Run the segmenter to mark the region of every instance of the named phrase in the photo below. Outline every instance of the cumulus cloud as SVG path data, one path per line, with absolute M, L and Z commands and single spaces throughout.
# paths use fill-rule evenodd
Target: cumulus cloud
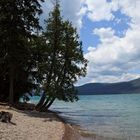
M 86 2 L 88 9 L 87 15 L 90 20 L 92 21 L 111 20 L 115 18 L 112 11 L 115 11 L 120 10 L 121 12 L 122 13 L 131 18 L 131 22 L 129 23 L 130 27 L 127 31 L 125 31 L 124 37 L 119 37 L 115 35 L 115 31 L 111 27 L 109 28 L 97 28 L 93 30 L 94 34 L 99 36 L 100 40 L 100 44 L 97 45 L 97 47 L 89 47 L 88 49 L 88 53 L 85 54 L 85 56 L 89 61 L 89 63 L 87 71 L 87 77 L 83 79 L 78 83 L 80 84 L 84 84 L 84 82 L 88 83 L 89 82 L 115 82 L 126 81 L 134 79 L 140 77 L 140 29 L 139 31 L 140 23 L 140 11 L 139 13 L 140 5 L 140 1 L 138 0 L 132 1 L 134 0 L 114 0 L 110 1 L 102 0 L 95 1 L 91 0 L 86 0 Z
M 85 16 L 86 11 L 86 7 L 84 5 L 84 0 L 61 0 L 60 3 L 61 7 L 61 11 L 62 15 L 64 18 L 64 19 L 69 20 L 73 23 L 73 25 L 79 29 L 80 30 L 82 26 L 82 21 L 84 14 Z M 41 22 L 43 23 L 43 19 L 46 19 L 48 17 L 48 13 L 53 9 L 53 6 L 52 1 L 54 0 L 45 0 L 45 3 L 42 4 L 43 8 L 43 14 L 41 18 Z
M 78 84 L 82 84 L 90 82 L 115 82 L 126 81 L 134 79 L 140 77 L 140 28 L 139 30 L 140 24 L 140 11 L 139 13 L 140 5 L 140 0 L 61 0 L 61 8 L 62 14 L 65 19 L 69 19 L 79 30 L 82 28 L 82 23 L 84 15 L 90 20 L 94 22 L 98 21 L 99 22 L 104 20 L 109 21 L 113 20 L 116 21 L 116 24 L 122 22 L 120 21 L 124 19 L 117 19 L 113 12 L 119 10 L 123 14 L 129 17 L 131 20 L 126 21 L 130 28 L 124 31 L 123 37 L 118 37 L 120 36 L 115 35 L 115 30 L 111 27 L 104 28 L 106 27 L 97 28 L 93 30 L 93 34 L 99 36 L 100 40 L 100 44 L 94 47 L 89 46 L 88 51 L 85 56 L 89 61 L 87 72 L 87 76 L 84 78 L 82 78 Z M 42 19 L 46 17 L 49 12 L 52 8 L 51 0 L 46 0 L 45 4 L 43 4 L 44 14 Z
M 85 3 L 87 6 L 87 15 L 89 18 L 90 19 L 93 21 L 108 20 L 112 19 L 114 16 L 111 11 L 114 9 L 115 11 L 115 7 L 111 5 L 113 4 L 110 2 L 105 1 L 107 0 L 86 0 Z
M 86 7 L 83 6 L 83 4 L 84 0 L 68 0 L 70 1 L 66 0 L 62 0 L 61 4 L 62 6 L 62 14 L 63 14 L 65 19 L 70 19 L 68 20 L 72 21 L 72 22 L 79 30 L 82 26 L 82 19 L 86 12 Z

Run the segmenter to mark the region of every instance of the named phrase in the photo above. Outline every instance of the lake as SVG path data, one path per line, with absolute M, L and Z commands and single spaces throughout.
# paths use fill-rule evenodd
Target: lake
M 140 94 L 121 94 L 117 95 L 99 95 L 79 96 L 80 101 L 73 103 L 67 103 L 59 101 L 57 101 L 52 105 L 51 109 L 55 111 L 58 111 L 60 116 L 64 118 L 68 123 L 78 125 L 80 129 L 84 132 L 88 132 L 91 136 L 90 138 L 86 137 L 85 139 L 92 139 L 92 135 L 96 135 L 96 140 L 97 140 L 102 137 L 102 140 L 140 140 Z M 38 99 L 37 97 L 32 98 L 32 102 L 36 103 Z

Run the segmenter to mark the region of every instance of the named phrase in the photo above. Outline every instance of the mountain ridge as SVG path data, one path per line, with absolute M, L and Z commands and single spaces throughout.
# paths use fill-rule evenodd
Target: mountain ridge
M 129 81 L 114 83 L 88 83 L 81 86 L 77 86 L 76 88 L 78 92 L 79 95 L 96 95 L 100 94 L 98 95 L 103 94 L 127 94 L 140 93 L 140 78 L 139 78 L 137 79 L 136 79 Z

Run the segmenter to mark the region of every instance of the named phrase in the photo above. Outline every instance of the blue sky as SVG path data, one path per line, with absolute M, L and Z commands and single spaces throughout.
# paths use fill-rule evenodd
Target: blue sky
M 100 37 L 97 35 L 93 33 L 93 30 L 97 28 L 99 29 L 100 28 L 105 27 L 103 28 L 108 28 L 110 27 L 115 30 L 115 35 L 119 37 L 124 37 L 124 32 L 129 28 L 129 24 L 127 24 L 131 22 L 131 18 L 120 12 L 122 11 L 118 10 L 114 12 L 112 12 L 115 17 L 114 18 L 114 19 L 108 21 L 106 20 L 96 21 L 92 21 L 85 16 L 83 19 L 83 26 L 80 31 L 80 37 L 83 42 L 83 47 L 85 54 L 87 51 L 88 46 L 92 46 L 96 47 L 100 42 Z
M 139 10 L 140 6 L 140 0 L 97 0 L 99 1 L 92 0 L 70 0 L 72 1 L 61 0 L 61 8 L 62 14 L 65 19 L 72 21 L 73 25 L 77 28 L 80 35 L 80 39 L 81 39 L 83 43 L 83 47 L 85 58 L 89 60 L 87 71 L 87 75 L 85 78 L 81 78 L 77 84 L 79 85 L 91 82 L 118 82 L 131 80 L 140 77 L 140 18 L 140 14 Z M 43 5 L 44 13 L 42 18 L 47 17 L 48 13 L 52 8 L 51 1 L 47 0 Z

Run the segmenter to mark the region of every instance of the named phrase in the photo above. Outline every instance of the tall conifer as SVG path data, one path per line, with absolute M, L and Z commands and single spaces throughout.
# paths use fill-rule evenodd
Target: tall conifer
M 82 76 L 85 76 L 86 72 L 86 70 L 87 60 L 84 58 L 82 48 L 82 44 L 79 40 L 79 37 L 76 30 L 69 21 L 64 21 L 61 16 L 60 9 L 60 7 L 58 1 L 56 0 L 55 7 L 54 5 L 54 10 L 49 14 L 49 18 L 46 21 L 46 29 L 42 36 L 47 43 L 43 46 L 47 49 L 43 52 L 46 54 L 46 63 L 44 63 L 45 69 L 46 70 L 44 74 L 45 75 L 44 86 L 44 93 L 41 98 L 37 106 L 37 109 L 42 110 L 47 110 L 51 105 L 54 101 L 56 99 L 73 102 L 73 101 L 78 99 L 74 85 L 78 78 Z
M 5 83 L 9 84 L 9 100 L 10 104 L 14 104 L 14 98 L 17 86 L 16 83 L 17 83 L 19 87 L 23 85 L 18 84 L 19 81 L 22 80 L 20 77 L 24 78 L 22 79 L 24 80 L 28 78 L 26 71 L 27 68 L 31 58 L 30 47 L 30 42 L 34 36 L 33 37 L 33 32 L 34 32 L 39 29 L 40 29 L 38 15 L 40 15 L 42 11 L 41 9 L 40 2 L 44 0 L 0 0 L 0 65 L 5 69 L 0 69 L 3 73 L 5 75 L 0 75 L 0 79 L 4 81 L 2 83 L 6 84 Z

